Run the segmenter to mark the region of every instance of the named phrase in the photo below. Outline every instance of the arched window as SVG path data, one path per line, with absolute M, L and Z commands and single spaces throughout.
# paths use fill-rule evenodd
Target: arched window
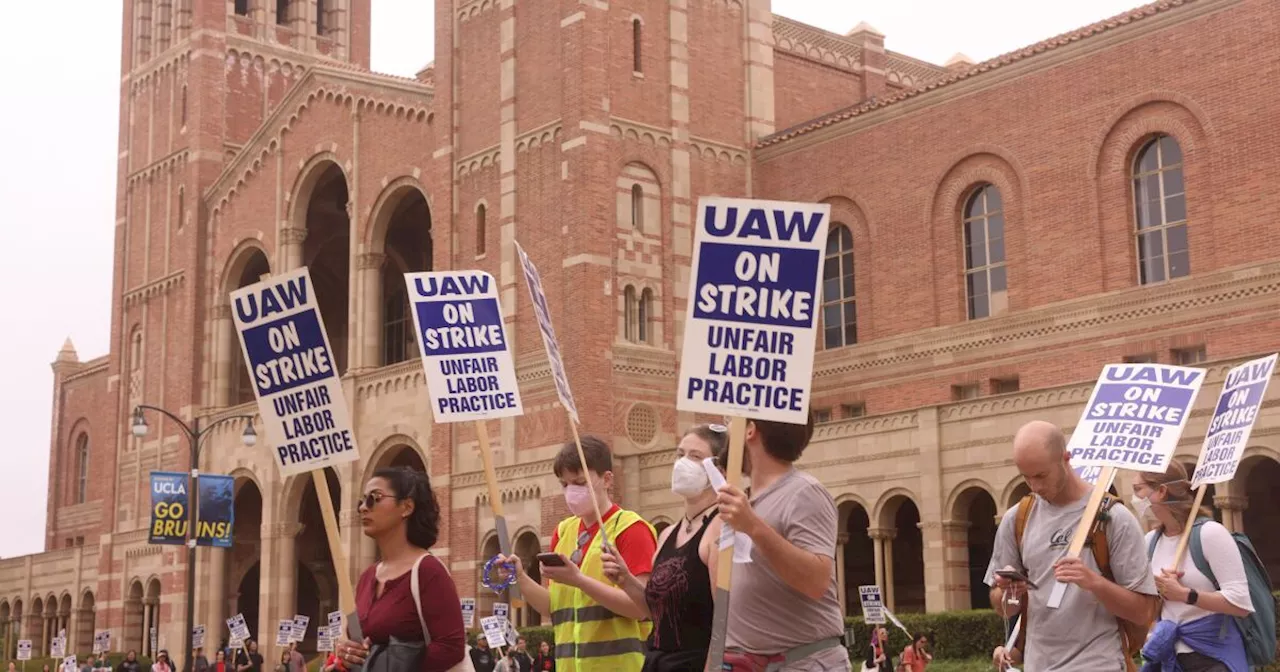
M 276 0 L 276 21 L 277 25 L 287 25 L 289 21 L 289 14 L 290 0 Z
M 129 364 L 131 373 L 141 370 L 143 355 L 143 340 L 141 326 L 135 326 L 131 334 L 130 341 L 130 359 Z
M 643 207 L 644 195 L 642 187 L 638 183 L 631 186 L 631 218 L 632 228 L 638 231 L 642 231 L 644 227 L 644 214 Z
M 77 438 L 76 443 L 76 455 L 77 475 L 76 504 L 82 504 L 86 502 L 88 477 L 89 471 L 88 467 L 89 457 L 89 439 L 87 433 L 80 433 Z
M 180 103 L 181 115 L 181 124 L 185 126 L 188 119 L 188 90 L 187 85 L 184 84 L 181 90 L 181 99 Z
M 476 213 L 476 256 L 486 254 L 486 226 L 487 210 L 486 205 L 482 203 L 477 206 Z
M 637 341 L 643 343 L 651 343 L 653 336 L 652 332 L 653 308 L 653 291 L 650 289 L 645 289 L 641 294 L 637 308 Z
M 633 72 L 642 72 L 642 24 L 640 18 L 634 18 L 632 22 L 633 40 Z
M 235 0 L 234 5 L 234 14 L 241 16 L 247 16 L 249 12 L 249 0 Z
M 631 286 L 627 286 L 624 291 L 624 337 L 627 342 L 635 342 L 637 338 L 637 302 L 635 288 Z
M 384 293 L 383 352 L 383 366 L 389 365 L 408 360 L 415 353 L 411 353 L 411 347 L 416 345 L 403 272 L 392 263 L 388 263 L 384 273 L 383 281 L 388 290 Z
M 183 186 L 180 185 L 177 196 L 177 201 L 176 224 L 179 229 L 185 224 L 185 190 Z
M 1000 190 L 992 184 L 981 186 L 970 198 L 965 205 L 963 221 L 965 253 L 965 282 L 968 316 L 970 320 L 1003 314 L 1007 308 L 1007 285 L 1004 237 L 1004 220 Z
M 1186 225 L 1186 203 L 1181 149 L 1175 139 L 1165 134 L 1151 140 L 1137 153 L 1133 168 L 1133 177 L 1140 283 L 1144 285 L 1186 276 L 1190 273 L 1189 252 Z
M 852 345 L 857 342 L 853 244 L 851 232 L 847 226 L 836 223 L 829 231 L 826 246 L 823 273 L 824 280 L 822 297 L 823 309 L 824 347 L 828 349 Z

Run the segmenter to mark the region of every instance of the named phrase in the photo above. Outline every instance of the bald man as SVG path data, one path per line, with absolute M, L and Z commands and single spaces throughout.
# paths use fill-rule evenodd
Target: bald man
M 1113 583 L 1100 575 L 1092 553 L 1086 550 L 1080 558 L 1064 558 L 1093 489 L 1072 470 L 1062 430 L 1050 423 L 1036 420 L 1021 427 L 1014 438 L 1014 462 L 1033 494 L 1033 502 L 1019 549 L 1014 541 L 1018 506 L 1011 507 L 1001 520 L 985 581 L 991 588 L 991 602 L 998 613 L 1013 619 L 1029 603 L 1025 652 L 996 650 L 995 663 L 1001 670 L 1021 658 L 1025 661 L 1025 669 L 1040 672 L 1094 671 L 1101 672 L 1123 672 L 1127 667 L 1117 617 L 1138 623 L 1148 622 L 1155 606 L 1156 588 L 1148 564 L 1142 530 L 1133 514 L 1122 505 L 1109 508 L 1106 531 Z M 1075 585 L 1069 587 L 1058 609 L 1046 606 L 1056 581 Z M 1000 568 L 1022 571 L 1036 587 L 995 576 Z M 1006 601 L 1006 596 L 1019 600 L 1016 606 Z

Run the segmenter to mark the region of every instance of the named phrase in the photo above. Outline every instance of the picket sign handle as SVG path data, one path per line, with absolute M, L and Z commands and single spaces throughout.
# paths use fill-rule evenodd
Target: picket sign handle
M 505 515 L 492 458 L 492 450 L 486 421 L 477 419 L 474 423 L 477 436 L 479 452 L 485 474 L 490 506 L 494 517 L 500 552 L 503 556 L 509 556 L 513 552 L 505 519 Z M 524 606 L 517 583 L 512 583 L 507 589 L 511 603 L 515 606 Z
M 1202 485 L 1197 489 L 1195 497 L 1186 522 L 1182 530 L 1178 544 L 1176 548 L 1174 559 L 1169 571 L 1177 572 L 1181 564 L 1188 546 L 1189 541 L 1192 528 L 1196 519 L 1204 497 L 1206 489 L 1206 485 Z
M 603 533 L 604 527 L 604 522 L 603 517 L 590 475 L 577 426 L 570 414 L 568 418 L 584 476 L 586 481 L 593 507 L 599 527 L 600 532 L 598 536 L 603 545 L 607 536 Z
M 734 555 L 733 541 L 737 534 L 729 536 L 729 544 L 721 546 L 720 541 L 716 540 L 718 552 L 717 574 L 715 578 L 714 607 L 711 641 L 709 649 L 710 670 L 720 670 L 723 664 L 727 633 L 727 623 Z M 746 419 L 741 417 L 731 417 L 729 424 L 728 458 L 725 471 L 727 484 L 740 489 L 742 481 L 742 469 L 745 447 Z
M 354 591 L 351 582 L 347 555 L 342 545 L 329 487 L 323 469 L 318 469 L 311 472 L 321 511 L 332 558 L 337 576 L 340 608 L 344 614 L 352 614 L 355 610 Z
M 1114 480 L 1116 468 L 1112 466 L 1107 466 L 1102 468 L 1098 479 L 1064 558 L 1072 558 L 1079 557 L 1089 537 L 1099 509 L 1103 499 Z M 1054 587 L 1047 605 L 1050 608 L 1059 608 L 1068 584 L 1057 582 Z

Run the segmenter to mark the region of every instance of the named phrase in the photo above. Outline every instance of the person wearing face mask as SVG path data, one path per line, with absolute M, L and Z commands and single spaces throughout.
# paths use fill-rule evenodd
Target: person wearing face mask
M 612 585 L 603 572 L 603 545 L 608 544 L 611 554 L 624 562 L 640 583 L 648 581 L 657 540 L 652 526 L 640 516 L 613 503 L 608 496 L 614 480 L 611 449 L 601 439 L 584 434 L 580 441 L 586 464 L 582 465 L 575 442 L 565 443 L 553 462 L 553 470 L 563 487 L 566 504 L 572 515 L 559 523 L 550 543 L 557 560 L 540 564 L 541 576 L 551 582 L 547 588 L 530 578 L 517 554 L 504 558 L 516 568 L 519 588 L 527 603 L 552 622 L 557 665 L 560 672 L 638 672 L 644 664 L 643 645 L 653 625 L 643 621 L 648 614 L 620 588 Z M 590 478 L 603 520 L 598 521 L 587 484 Z
M 654 623 L 645 659 L 644 672 L 670 672 L 699 669 L 704 665 L 709 649 L 714 608 L 711 576 L 707 566 L 709 556 L 714 550 L 714 539 L 706 533 L 718 513 L 716 496 L 702 462 L 709 457 L 723 459 L 727 444 L 727 429 L 720 425 L 701 425 L 691 429 L 681 438 L 672 472 L 672 491 L 684 499 L 684 520 L 663 530 L 653 562 L 653 571 L 647 583 L 641 583 L 617 557 L 607 553 L 603 557 L 605 575 L 624 590 Z
M 1193 504 L 1193 494 L 1186 470 L 1175 460 L 1164 473 L 1136 472 L 1133 477 L 1133 507 L 1140 517 L 1154 518 L 1157 524 L 1146 538 L 1151 567 L 1159 593 L 1163 600 L 1159 622 L 1143 650 L 1144 656 L 1153 661 L 1143 669 L 1170 672 L 1180 668 L 1187 672 L 1244 672 L 1249 668 L 1241 632 L 1230 617 L 1244 617 L 1253 612 L 1248 580 L 1238 545 L 1224 526 L 1209 519 L 1211 512 L 1203 509 L 1198 517 L 1200 552 L 1218 586 L 1189 558 L 1185 558 L 1179 572 L 1172 569 L 1177 546 Z

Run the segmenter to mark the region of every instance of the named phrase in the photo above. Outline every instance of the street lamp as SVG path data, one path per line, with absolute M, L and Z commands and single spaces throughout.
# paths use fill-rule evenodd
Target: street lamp
M 152 410 L 170 419 L 182 429 L 189 439 L 190 451 L 190 465 L 188 489 L 187 534 L 188 564 L 186 606 L 185 657 L 183 663 L 183 672 L 191 672 L 193 668 L 193 636 L 197 538 L 199 461 L 202 442 L 209 431 L 224 423 L 239 420 L 247 420 L 246 425 L 241 437 L 243 444 L 248 447 L 256 446 L 257 436 L 253 426 L 254 415 L 237 415 L 224 417 L 202 427 L 200 417 L 196 415 L 191 426 L 169 411 L 149 405 L 137 405 L 133 411 L 131 429 L 133 436 L 140 439 L 146 436 L 149 428 L 143 413 L 144 410 Z

